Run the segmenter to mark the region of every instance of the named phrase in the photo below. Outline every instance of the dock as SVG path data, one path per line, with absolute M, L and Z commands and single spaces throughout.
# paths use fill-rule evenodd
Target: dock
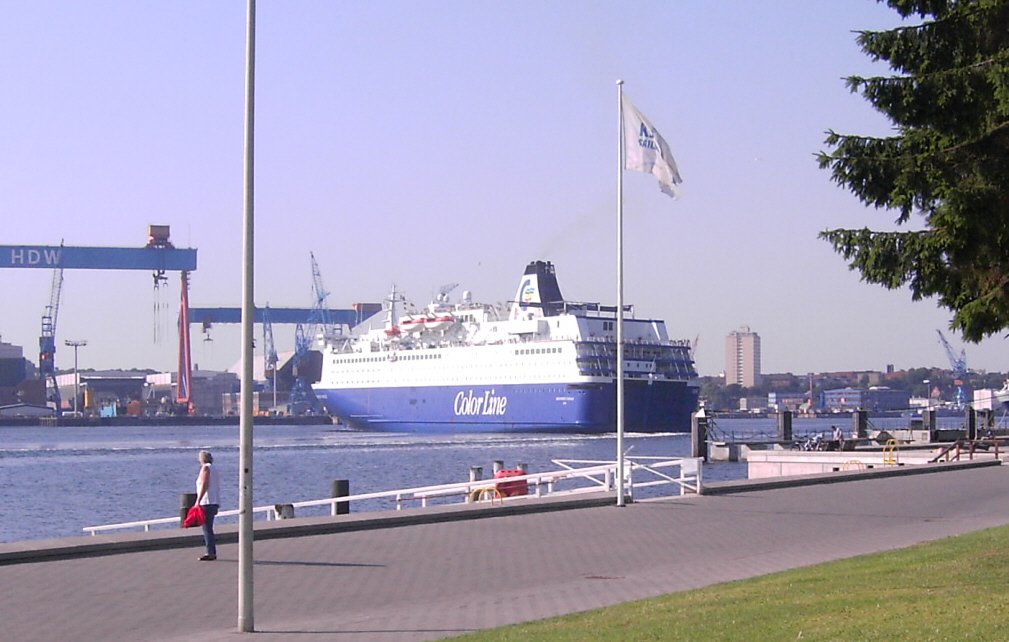
M 636 502 L 620 508 L 601 496 L 554 508 L 530 500 L 530 512 L 510 508 L 509 514 L 431 510 L 405 523 L 414 512 L 288 520 L 258 525 L 255 547 L 255 640 L 292 641 L 314 636 L 325 639 L 383 641 L 437 640 L 468 632 L 575 612 L 875 552 L 1009 524 L 1009 468 L 992 460 L 909 467 L 919 474 L 859 472 L 777 479 L 778 488 L 761 487 L 759 480 L 710 484 L 711 493 Z M 6 638 L 21 640 L 98 639 L 237 640 L 238 569 L 234 527 L 223 527 L 217 562 L 197 562 L 202 546 L 199 534 L 177 531 L 171 543 L 160 547 L 154 534 L 135 533 L 0 545 L 0 612 Z M 303 526 L 312 520 L 349 520 L 347 529 L 309 535 Z M 96 541 L 107 545 L 102 552 L 73 549 Z

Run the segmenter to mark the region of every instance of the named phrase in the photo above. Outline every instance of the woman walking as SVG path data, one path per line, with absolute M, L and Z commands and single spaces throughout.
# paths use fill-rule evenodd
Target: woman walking
M 205 512 L 205 521 L 202 527 L 206 548 L 206 553 L 198 559 L 204 561 L 211 561 L 216 560 L 216 542 L 213 527 L 214 519 L 219 509 L 220 496 L 218 475 L 213 469 L 213 456 L 209 451 L 201 450 L 198 457 L 201 464 L 201 468 L 196 481 L 196 488 L 197 492 L 196 505 L 202 505 Z

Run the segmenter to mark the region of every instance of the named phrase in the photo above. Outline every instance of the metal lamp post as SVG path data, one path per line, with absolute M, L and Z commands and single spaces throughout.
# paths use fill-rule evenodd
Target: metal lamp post
M 87 340 L 82 340 L 74 341 L 70 340 L 66 340 L 64 345 L 74 348 L 74 363 L 75 385 L 74 408 L 74 415 L 78 416 L 78 406 L 80 382 L 78 364 L 78 349 L 87 345 Z

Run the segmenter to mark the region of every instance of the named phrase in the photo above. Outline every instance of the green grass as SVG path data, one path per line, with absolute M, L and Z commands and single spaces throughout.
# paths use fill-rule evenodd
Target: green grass
M 1009 641 L 1009 527 L 1001 527 L 904 549 L 809 567 L 601 609 L 467 635 L 454 639 L 470 641 L 563 641 L 736 640 L 745 642 L 791 640 L 891 641 L 896 640 Z

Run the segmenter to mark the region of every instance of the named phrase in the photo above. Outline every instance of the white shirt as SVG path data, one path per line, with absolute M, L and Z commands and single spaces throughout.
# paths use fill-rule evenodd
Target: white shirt
M 205 468 L 207 472 L 208 487 L 206 492 L 199 503 L 202 505 L 215 504 L 220 505 L 220 489 L 219 480 L 210 463 L 204 463 L 201 468 L 201 472 L 196 479 L 197 493 L 198 497 L 202 491 L 202 473 Z

